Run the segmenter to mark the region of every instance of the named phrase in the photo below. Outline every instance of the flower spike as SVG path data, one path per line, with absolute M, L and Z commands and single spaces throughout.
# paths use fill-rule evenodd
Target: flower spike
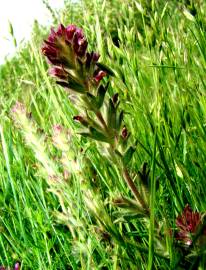
M 74 91 L 85 93 L 90 91 L 97 86 L 100 82 L 108 73 L 97 66 L 97 63 L 100 56 L 98 53 L 92 52 L 91 53 L 87 52 L 87 48 L 88 44 L 87 40 L 83 32 L 83 30 L 72 24 L 66 27 L 60 23 L 56 31 L 51 27 L 51 32 L 47 40 L 45 40 L 42 48 L 42 52 L 46 57 L 48 61 L 52 66 L 49 72 L 52 76 L 58 79 L 57 83 Z

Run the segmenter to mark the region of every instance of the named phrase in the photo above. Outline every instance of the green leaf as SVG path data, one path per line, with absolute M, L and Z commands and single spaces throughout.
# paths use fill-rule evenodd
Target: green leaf
M 131 159 L 133 155 L 136 150 L 137 149 L 132 146 L 130 146 L 126 152 L 123 157 L 123 162 L 124 166 L 127 166 Z
M 80 74 L 81 73 L 83 76 L 84 66 L 84 62 L 81 60 L 83 59 L 77 58 L 77 64 L 78 68 L 77 68 Z
M 74 80 L 69 80 L 68 82 L 62 81 L 57 81 L 55 82 L 63 87 L 69 88 L 70 89 L 76 92 L 80 93 L 84 93 L 85 91 L 85 90 L 84 86 L 80 84 Z
M 90 110 L 95 111 L 99 108 L 98 107 L 97 98 L 93 95 L 91 93 L 87 92 L 86 94 L 86 98 L 85 101 L 87 104 Z
M 73 90 L 74 91 L 81 93 L 84 93 L 85 91 L 85 90 L 84 86 L 80 84 L 75 81 L 69 81 L 69 88 Z
M 104 99 L 105 95 L 108 88 L 108 84 L 109 85 L 108 83 L 105 88 L 103 85 L 100 85 L 97 92 L 97 104 L 99 110 L 102 106 L 104 101 Z
M 146 214 L 145 209 L 144 209 L 138 204 L 136 200 L 133 200 L 129 198 L 124 197 L 120 197 L 120 198 L 115 199 L 113 202 L 115 206 L 120 208 L 125 209 L 132 211 L 136 213 L 140 213 L 139 212 Z
M 109 140 L 105 135 L 94 128 L 93 127 L 89 127 L 89 131 L 90 131 L 89 133 L 87 132 L 78 133 L 84 137 L 92 138 L 93 139 L 98 141 L 105 142 L 109 143 Z
M 116 109 L 113 103 L 112 98 L 111 100 L 110 98 L 109 103 L 107 114 L 107 123 L 109 128 L 114 128 L 115 130 L 116 126 Z
M 92 127 L 88 128 L 90 129 L 90 132 L 92 136 L 95 140 L 106 142 L 109 142 L 109 140 L 105 135 L 94 128 Z
M 88 92 L 87 91 L 86 95 L 88 99 L 91 103 L 95 103 L 94 102 L 96 103 L 96 97 L 90 93 Z
M 113 71 L 111 70 L 113 69 L 111 69 L 107 66 L 104 64 L 98 62 L 98 63 L 95 64 L 99 67 L 99 68 L 107 73 L 112 76 L 114 76 L 115 75 Z
M 124 115 L 124 113 L 122 110 L 119 115 L 119 117 L 117 117 L 117 125 L 116 123 L 117 130 L 120 130 L 122 123 Z

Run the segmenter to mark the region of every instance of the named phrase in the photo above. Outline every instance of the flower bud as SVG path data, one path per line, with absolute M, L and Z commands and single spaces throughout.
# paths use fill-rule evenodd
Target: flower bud
M 56 35 L 60 37 L 65 36 L 66 32 L 66 31 L 65 27 L 61 24 L 60 24 L 57 30 Z
M 97 73 L 98 74 L 94 76 L 94 79 L 98 84 L 103 78 L 104 77 L 108 74 L 107 73 L 101 70 Z
M 76 116 L 75 117 L 74 115 L 73 120 L 75 120 L 79 122 L 86 127 L 88 127 L 89 123 L 88 122 L 84 117 L 78 115 Z
M 60 67 L 52 67 L 51 69 L 50 67 L 49 74 L 62 80 L 68 80 L 68 72 L 66 72 L 66 70 L 64 68 Z
M 118 98 L 119 96 L 117 92 L 113 97 L 112 99 L 114 104 L 116 104 L 118 100 Z
M 66 34 L 67 40 L 71 42 L 73 38 L 74 34 L 77 29 L 78 28 L 74 25 L 70 25 L 66 27 Z
M 126 127 L 124 126 L 122 130 L 122 134 L 121 134 L 123 139 L 126 139 L 128 136 L 128 131 Z
M 49 71 L 50 75 L 59 79 L 55 82 L 63 87 L 78 93 L 85 94 L 89 93 L 93 87 L 97 87 L 100 81 L 108 74 L 110 74 L 109 69 L 104 65 L 97 62 L 100 56 L 98 53 L 94 52 L 88 53 L 87 50 L 88 43 L 86 38 L 84 35 L 83 30 L 74 25 L 70 25 L 66 27 L 60 23 L 56 31 L 52 27 L 49 37 L 45 40 L 42 48 L 42 52 L 46 57 L 49 62 L 53 67 Z
M 14 270 L 20 270 L 20 263 L 18 261 L 16 264 L 15 262 Z
M 90 67 L 91 64 L 95 64 L 98 60 L 100 56 L 98 53 L 91 51 L 93 52 L 89 53 L 87 51 L 86 58 L 86 66 L 89 67 Z

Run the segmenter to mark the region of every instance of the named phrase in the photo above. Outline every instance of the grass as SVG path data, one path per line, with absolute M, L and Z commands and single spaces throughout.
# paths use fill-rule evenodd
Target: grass
M 11 267 L 16 261 L 20 261 L 23 269 L 205 269 L 206 261 L 204 247 L 193 251 L 194 260 L 185 259 L 185 253 L 168 231 L 176 228 L 175 220 L 187 203 L 194 209 L 204 213 L 206 208 L 205 177 L 206 100 L 205 96 L 206 86 L 205 81 L 206 51 L 205 18 L 206 4 L 202 1 L 116 1 L 90 1 L 84 0 L 79 3 L 72 3 L 65 1 L 65 8 L 57 17 L 53 11 L 55 27 L 60 21 L 66 25 L 73 23 L 83 28 L 89 42 L 89 49 L 97 51 L 101 54 L 100 60 L 114 70 L 115 74 L 106 97 L 118 92 L 121 100 L 120 106 L 125 112 L 124 122 L 131 134 L 130 145 L 138 145 L 129 166 L 129 171 L 139 191 L 149 185 L 149 192 L 142 192 L 150 204 L 150 219 L 143 218 L 131 205 L 133 201 L 124 208 L 118 207 L 117 199 L 122 196 L 133 200 L 133 195 L 126 185 L 121 173 L 121 167 L 109 159 L 106 150 L 93 141 L 79 136 L 80 126 L 73 121 L 73 116 L 77 114 L 77 110 L 70 101 L 67 93 L 54 83 L 47 75 L 48 66 L 40 52 L 42 40 L 47 37 L 50 26 L 43 27 L 35 23 L 31 41 L 10 60 L 0 67 L 1 92 L 0 97 L 0 234 L 0 264 Z M 28 118 L 24 115 L 15 120 L 10 110 L 17 100 L 22 101 L 32 116 Z M 54 124 L 61 124 L 65 129 L 64 137 L 55 144 L 52 138 Z M 145 162 L 150 170 L 149 184 L 140 185 L 139 172 Z M 58 177 L 58 181 L 51 177 L 51 172 Z M 72 135 L 68 142 L 67 129 Z M 70 172 L 69 177 L 65 176 L 63 172 Z

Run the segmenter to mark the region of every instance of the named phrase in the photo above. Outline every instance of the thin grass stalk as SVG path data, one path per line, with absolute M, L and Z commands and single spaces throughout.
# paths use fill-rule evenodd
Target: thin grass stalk
M 8 171 L 8 177 L 11 185 L 14 198 L 16 206 L 18 217 L 21 229 L 24 239 L 25 242 L 27 242 L 27 238 L 25 232 L 25 230 L 23 226 L 21 212 L 20 214 L 19 204 L 17 199 L 17 195 L 15 186 L 11 171 L 10 162 L 8 151 L 8 149 L 6 141 L 4 135 L 3 127 L 0 124 L 0 132 L 2 144 L 3 152 L 6 163 L 7 173 Z
M 154 237 L 155 213 L 155 206 L 156 188 L 156 179 L 155 175 L 156 159 L 156 152 L 157 134 L 157 128 L 155 128 L 155 133 L 153 150 L 152 163 L 152 172 L 151 183 L 150 190 L 151 188 L 150 199 L 150 219 L 149 238 L 149 252 L 148 265 L 147 269 L 150 270 L 154 269 L 153 268 L 154 250 Z

